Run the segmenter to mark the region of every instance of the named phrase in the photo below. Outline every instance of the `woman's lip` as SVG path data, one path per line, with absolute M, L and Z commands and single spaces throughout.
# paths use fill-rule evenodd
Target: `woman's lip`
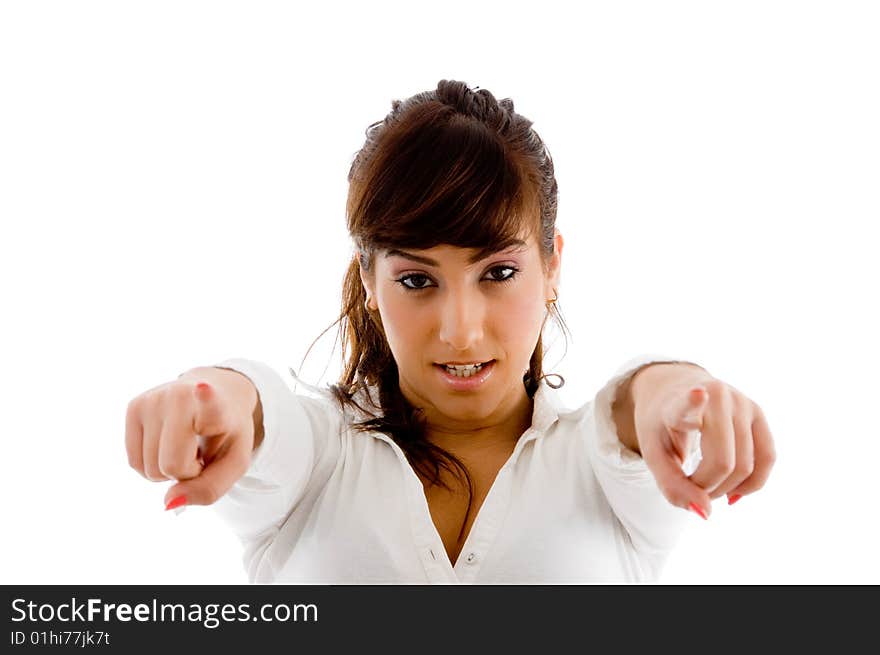
M 483 364 L 480 371 L 466 378 L 457 376 L 447 372 L 445 365 L 439 364 L 434 365 L 443 382 L 448 385 L 451 389 L 459 391 L 470 391 L 478 388 L 484 384 L 491 375 L 494 368 L 495 359 Z

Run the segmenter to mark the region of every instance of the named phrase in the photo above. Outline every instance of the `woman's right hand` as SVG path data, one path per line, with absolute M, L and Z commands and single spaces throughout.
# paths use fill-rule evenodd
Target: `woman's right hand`
M 176 380 L 160 385 L 137 396 L 129 402 L 126 415 L 126 448 L 130 466 L 150 481 L 159 482 L 171 479 L 178 481 L 166 491 L 165 505 L 184 495 L 185 501 L 177 501 L 172 505 L 210 505 L 223 496 L 248 469 L 253 451 L 262 441 L 262 409 L 256 388 L 246 376 L 235 371 L 211 367 L 200 367 L 188 371 Z

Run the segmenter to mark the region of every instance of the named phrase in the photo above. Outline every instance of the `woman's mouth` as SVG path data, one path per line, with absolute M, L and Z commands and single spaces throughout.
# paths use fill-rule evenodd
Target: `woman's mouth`
M 440 374 L 443 381 L 455 390 L 463 390 L 465 391 L 475 389 L 483 384 L 489 377 L 494 367 L 495 360 L 490 360 L 486 362 L 477 362 L 470 364 L 459 364 L 455 365 L 443 364 L 435 364 L 434 366 Z

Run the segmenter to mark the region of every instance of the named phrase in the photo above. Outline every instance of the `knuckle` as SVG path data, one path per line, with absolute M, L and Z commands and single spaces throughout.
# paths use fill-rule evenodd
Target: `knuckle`
M 752 411 L 755 418 L 766 419 L 763 409 L 755 402 L 751 400 Z
M 768 457 L 761 462 L 761 470 L 765 472 L 765 475 L 769 475 L 770 471 L 774 468 L 775 462 L 775 457 Z
M 140 473 L 144 474 L 143 464 L 142 463 L 141 458 L 129 453 L 127 458 L 129 466 Z
M 126 430 L 141 422 L 146 411 L 146 400 L 143 395 L 136 397 L 129 401 L 126 408 L 125 418 Z
M 185 467 L 178 462 L 168 460 L 160 462 L 159 468 L 161 472 L 166 478 L 179 480 L 186 478 Z
M 144 468 L 144 474 L 147 479 L 154 482 L 160 482 L 168 479 L 164 476 L 156 465 L 146 465 Z
M 155 416 L 158 412 L 157 400 L 158 396 L 156 392 L 152 391 L 143 394 L 134 399 L 130 407 L 133 412 L 132 416 L 143 422 L 149 417 Z
M 126 409 L 126 416 L 129 417 L 133 416 L 137 414 L 142 402 L 142 396 L 140 395 L 131 399 L 128 403 Z
M 201 473 L 202 467 L 199 463 L 193 460 L 185 461 L 175 461 L 166 463 L 162 468 L 163 473 L 170 478 L 177 480 L 186 480 L 196 478 Z
M 743 424 L 749 424 L 754 421 L 755 414 L 753 409 L 754 403 L 747 397 L 743 394 L 737 391 L 734 391 L 731 397 L 733 402 L 732 404 L 734 413 Z
M 733 475 L 735 468 L 735 464 L 732 459 L 722 458 L 711 465 L 709 469 L 710 476 L 715 478 L 726 479 Z
M 754 460 L 750 459 L 738 462 L 732 474 L 735 479 L 744 480 L 753 474 L 755 467 Z
M 758 463 L 762 468 L 769 469 L 773 467 L 776 462 L 777 456 L 774 448 L 770 447 L 756 456 Z
M 188 402 L 192 399 L 192 383 L 188 382 L 176 381 L 170 384 L 166 392 L 170 403 L 174 405 L 179 405 Z
M 766 476 L 761 478 L 753 478 L 749 479 L 748 483 L 743 485 L 742 486 L 741 492 L 743 495 L 747 493 L 753 493 L 763 488 L 766 482 Z
M 712 395 L 723 399 L 728 397 L 730 393 L 728 386 L 722 381 L 717 379 L 713 379 L 705 383 L 705 386 L 708 392 Z

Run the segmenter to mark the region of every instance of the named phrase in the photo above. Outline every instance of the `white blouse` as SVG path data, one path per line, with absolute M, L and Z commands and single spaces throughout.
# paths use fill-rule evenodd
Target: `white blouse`
M 535 393 L 532 425 L 519 439 L 511 456 L 500 470 L 475 519 L 457 562 L 451 563 L 432 520 L 422 484 L 400 448 L 387 434 L 357 432 L 328 391 L 309 386 L 311 395 L 293 391 L 273 368 L 256 360 L 230 359 L 216 365 L 244 373 L 256 386 L 263 408 L 264 440 L 256 450 L 247 473 L 213 506 L 244 544 L 243 564 L 252 583 L 351 584 L 542 584 L 655 582 L 690 513 L 667 502 L 642 458 L 619 442 L 610 408 L 618 386 L 638 367 L 649 362 L 681 361 L 647 354 L 627 362 L 591 401 L 575 409 L 562 408 L 558 392 L 543 381 Z

